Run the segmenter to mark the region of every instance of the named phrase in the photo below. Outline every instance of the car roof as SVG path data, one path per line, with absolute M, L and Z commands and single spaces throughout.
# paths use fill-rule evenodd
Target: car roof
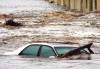
M 29 45 L 33 44 L 46 45 L 53 47 L 80 47 L 76 44 L 70 44 L 58 43 L 30 43 L 32 44 L 27 44 Z

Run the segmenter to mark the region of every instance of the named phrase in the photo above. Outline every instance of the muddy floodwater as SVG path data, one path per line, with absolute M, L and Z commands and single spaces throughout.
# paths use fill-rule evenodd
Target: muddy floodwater
M 96 13 L 92 12 L 93 13 L 84 14 L 73 11 L 73 12 L 60 6 L 49 3 L 47 1 L 43 0 L 0 0 L 0 69 L 48 69 L 46 68 L 51 69 L 100 69 L 100 12 Z M 48 43 L 46 42 L 53 43 L 61 43 L 76 44 L 80 46 L 81 46 L 90 42 L 92 42 L 94 43 L 92 47 L 92 48 L 96 54 L 90 55 L 89 54 L 89 59 L 66 59 L 61 59 L 55 58 L 57 59 L 43 58 L 39 58 L 24 56 L 5 56 L 2 54 L 9 51 L 13 51 L 22 46 L 28 43 L 33 43 L 35 42 L 43 42 Z M 13 20 L 20 23 L 24 25 L 25 26 L 18 27 L 8 26 L 4 25 L 5 21 L 6 20 L 11 19 L 11 18 L 15 19 Z M 6 17 L 3 16 L 6 15 Z
M 27 57 L 23 56 L 25 57 L 21 56 L 0 56 L 0 69 L 57 69 L 55 68 L 60 69 L 96 69 L 94 68 L 99 69 L 100 69 L 100 55 L 91 55 L 92 59 L 91 57 L 91 60 L 85 60 L 87 59 L 83 60 L 82 59 L 80 60 L 75 60 L 61 59 L 55 59 L 41 58 Z

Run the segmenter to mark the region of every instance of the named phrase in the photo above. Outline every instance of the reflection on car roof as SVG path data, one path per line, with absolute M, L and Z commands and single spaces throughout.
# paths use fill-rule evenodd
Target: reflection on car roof
M 76 44 L 69 44 L 57 43 L 30 43 L 32 44 L 27 44 L 29 45 L 33 44 L 46 45 L 53 47 L 62 47 L 60 46 L 65 47 L 80 47 Z

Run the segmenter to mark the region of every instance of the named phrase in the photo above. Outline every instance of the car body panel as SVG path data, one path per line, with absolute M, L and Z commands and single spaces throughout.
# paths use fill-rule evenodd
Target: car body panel
M 56 54 L 57 56 L 57 53 L 55 49 L 53 48 L 56 47 L 61 47 L 59 46 L 68 47 L 72 47 L 70 46 L 75 47 L 75 45 L 64 44 L 60 44 L 56 43 L 58 44 L 54 43 L 50 43 L 52 44 L 46 43 L 30 43 L 32 44 L 28 44 L 20 48 L 19 48 L 16 50 L 12 52 L 7 52 L 3 54 L 6 55 L 19 55 L 20 52 L 24 49 L 30 45 L 34 44 L 41 45 L 46 45 L 52 47 Z M 77 47 L 77 46 L 76 45 L 76 47 Z

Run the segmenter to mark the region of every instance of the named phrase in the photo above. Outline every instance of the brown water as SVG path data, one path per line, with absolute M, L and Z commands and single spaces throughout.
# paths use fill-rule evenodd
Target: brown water
M 91 55 L 91 60 L 83 59 L 85 60 L 80 59 L 82 60 L 73 60 L 59 59 L 54 59 L 42 58 L 38 58 L 23 56 L 0 56 L 0 69 L 48 69 L 46 68 L 51 69 L 57 69 L 55 68 L 60 69 L 67 69 L 65 68 L 70 69 L 96 69 L 94 68 L 99 69 L 100 69 L 100 55 Z
M 92 13 L 85 16 L 79 17 L 75 18 L 77 17 L 67 16 L 67 17 L 64 15 L 69 14 L 78 14 L 68 11 L 64 11 L 66 10 L 61 7 L 53 4 L 48 3 L 47 1 L 41 0 L 17 0 L 17 3 L 16 0 L 1 0 L 0 3 L 0 13 L 8 15 L 8 18 L 5 19 L 14 18 L 15 18 L 15 21 L 17 21 L 25 25 L 23 27 L 19 27 L 3 26 L 0 27 L 0 42 L 9 42 L 11 40 L 15 39 L 19 39 L 23 41 L 34 42 L 56 42 L 75 43 L 82 44 L 90 42 L 95 42 L 96 44 L 100 43 L 99 40 L 100 42 L 100 14 L 98 14 Z M 0 22 L 4 23 L 4 18 L 0 18 Z M 68 18 L 70 17 L 71 17 L 72 18 Z

